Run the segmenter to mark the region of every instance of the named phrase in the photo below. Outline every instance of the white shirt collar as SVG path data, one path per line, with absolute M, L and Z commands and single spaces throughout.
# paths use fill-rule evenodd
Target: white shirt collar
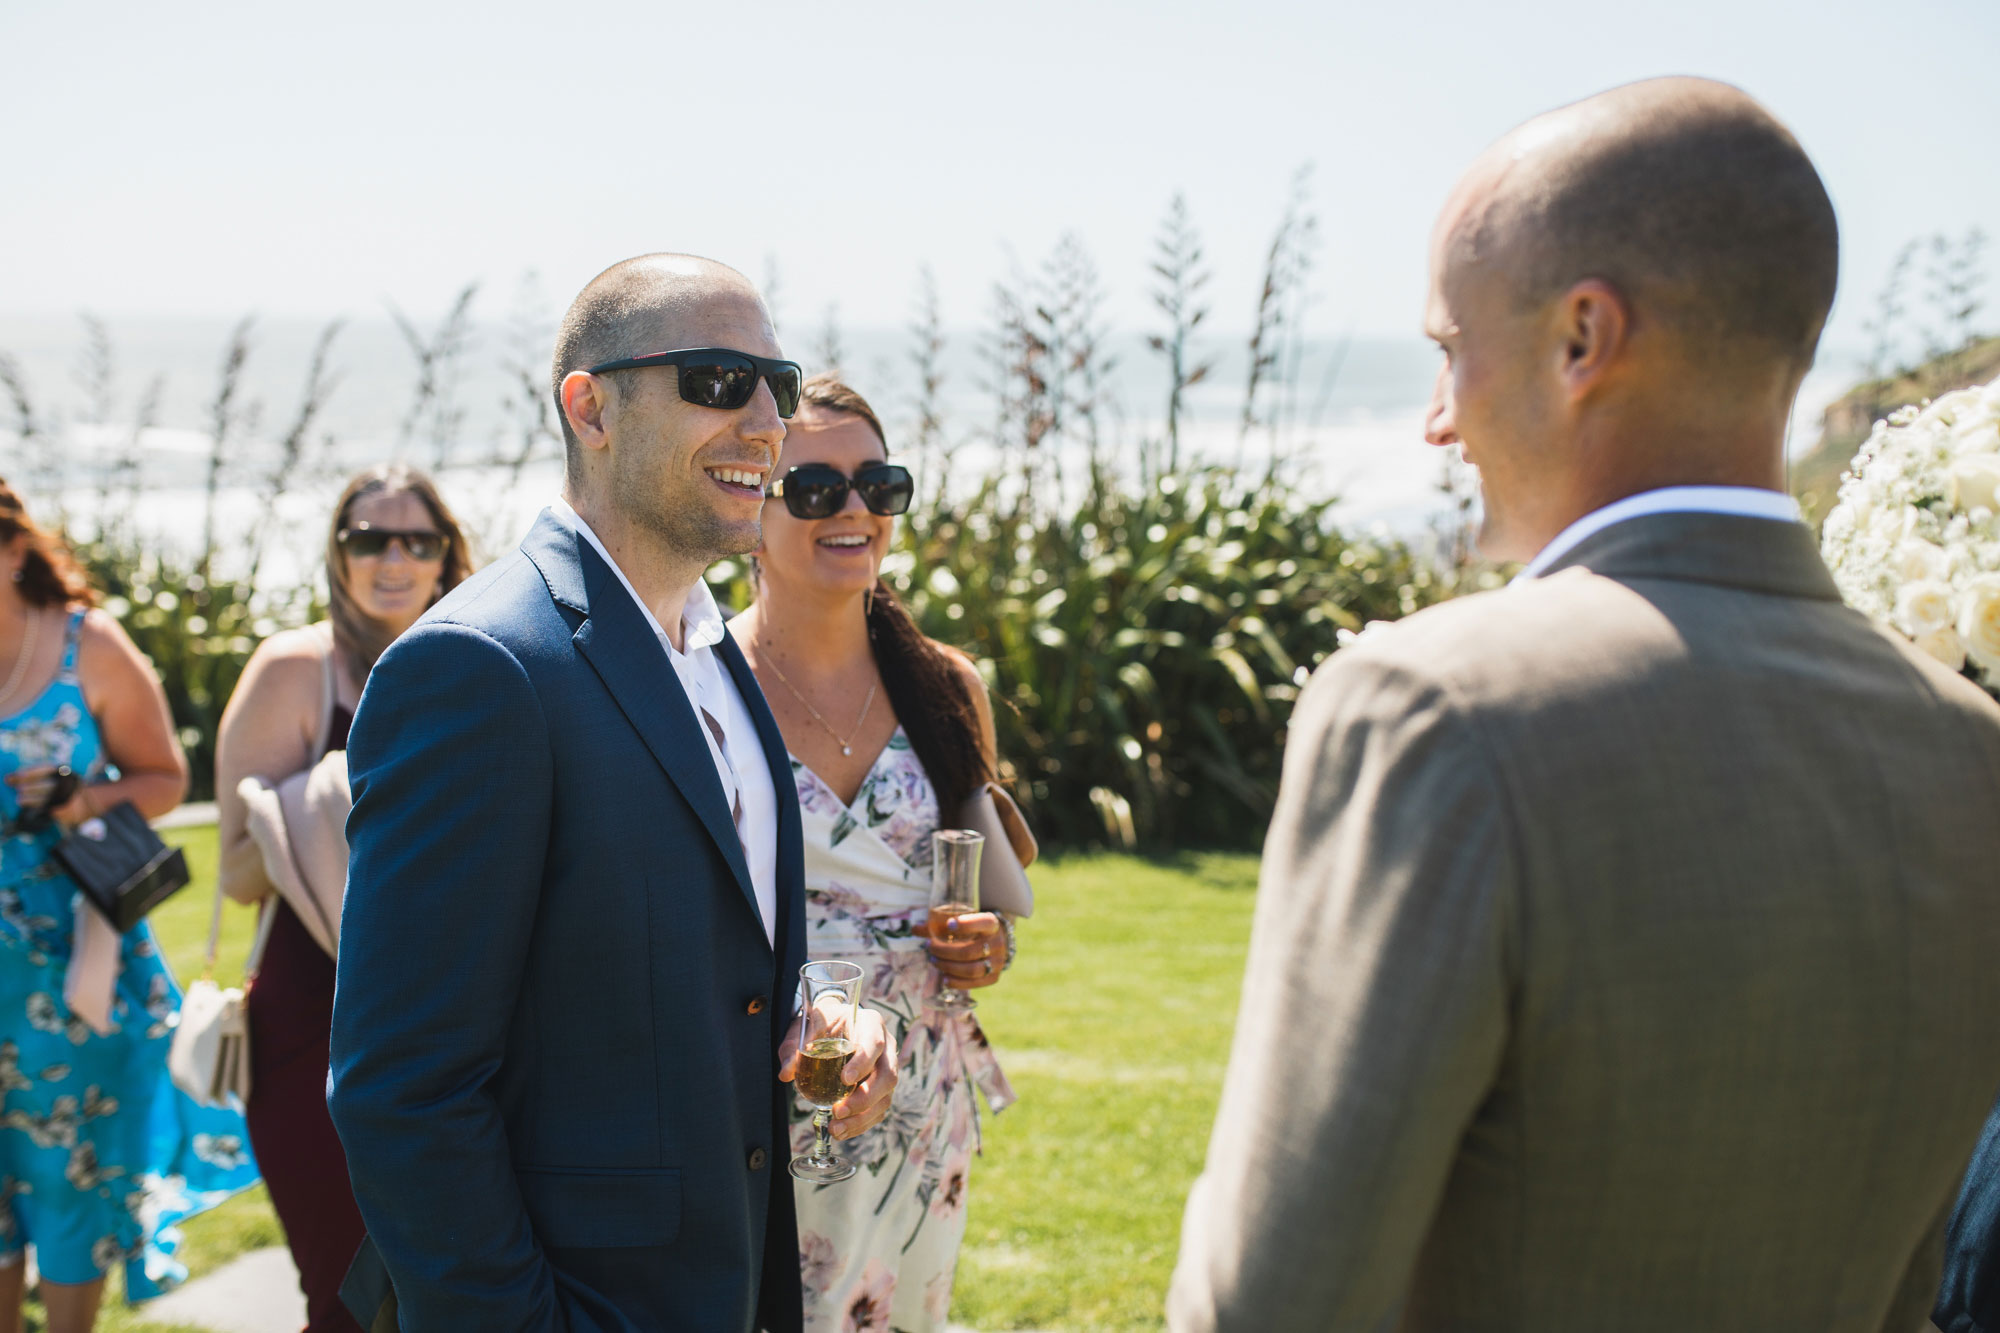
M 1549 543 L 1517 576 L 1516 582 L 1536 578 L 1590 537 L 1618 523 L 1642 516 L 1670 513 L 1711 513 L 1788 522 L 1803 522 L 1801 505 L 1789 494 L 1760 488 L 1732 486 L 1674 486 L 1643 492 L 1610 504 L 1576 521 Z
M 698 577 L 689 592 L 683 610 L 681 625 L 687 654 L 718 644 L 726 632 L 726 624 L 706 580 Z M 574 526 L 610 567 L 640 610 L 650 628 L 671 653 L 680 654 L 653 612 L 588 523 L 563 497 L 557 496 L 550 508 Z

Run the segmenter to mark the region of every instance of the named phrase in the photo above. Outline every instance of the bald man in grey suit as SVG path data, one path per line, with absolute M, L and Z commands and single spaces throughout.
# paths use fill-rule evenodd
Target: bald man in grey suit
M 1660 80 L 1616 90 L 1528 123 L 1483 157 L 1450 199 L 1435 233 L 1428 330 L 1447 353 L 1427 431 L 1480 468 L 1488 553 L 1530 563 L 1517 586 L 1427 611 L 1337 654 L 1299 701 L 1263 873 L 1238 1032 L 1206 1168 L 1190 1199 L 1168 1314 L 1177 1333 L 1406 1329 L 1569 1333 L 1923 1329 L 1937 1281 L 1942 1225 L 2000 1073 L 2000 709 L 1970 684 L 1845 609 L 1784 486 L 1785 422 L 1834 295 L 1836 221 L 1815 170 L 1790 133 L 1743 93 L 1701 80 Z

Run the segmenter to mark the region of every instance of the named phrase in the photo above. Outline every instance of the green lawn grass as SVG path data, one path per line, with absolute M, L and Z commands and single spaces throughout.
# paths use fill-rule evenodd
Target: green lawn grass
M 1002 1116 L 984 1118 L 985 1150 L 971 1179 L 969 1224 L 952 1318 L 981 1329 L 1131 1330 L 1159 1328 L 1186 1195 L 1205 1153 L 1238 999 L 1256 876 L 1254 857 L 1203 854 L 1162 862 L 1095 854 L 1052 860 L 1036 869 L 1037 916 L 1022 926 L 1019 959 L 1002 984 L 980 993 L 980 1017 L 1021 1100 Z M 195 883 L 153 913 L 153 926 L 179 978 L 199 976 L 214 882 L 214 830 L 197 828 L 170 835 L 187 853 Z M 250 1249 L 283 1242 L 262 1187 L 186 1224 L 184 1257 L 198 1274 Z M 252 929 L 252 912 L 227 904 L 219 979 L 239 980 Z M 188 1333 L 144 1318 L 113 1298 L 99 1326 L 103 1333 Z
M 1235 1017 L 1256 878 L 1255 858 L 1205 854 L 1165 865 L 1112 856 L 1073 857 L 1036 870 L 1037 914 L 1021 928 L 1020 956 L 1003 984 L 981 994 L 979 1015 L 1021 1100 L 1003 1115 L 985 1120 L 985 1153 L 971 1174 L 969 1230 L 957 1280 L 953 1317 L 981 1329 L 1158 1329 L 1176 1251 L 1184 1200 L 1204 1157 Z

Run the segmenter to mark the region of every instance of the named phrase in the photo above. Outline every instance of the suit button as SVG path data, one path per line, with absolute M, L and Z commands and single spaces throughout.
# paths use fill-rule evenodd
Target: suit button
M 768 1005 L 768 997 L 760 995 L 749 1000 L 746 1006 L 746 1013 L 751 1016 L 755 1016 L 764 1012 Z
M 752 1149 L 748 1155 L 747 1163 L 749 1170 L 754 1172 L 763 1169 L 768 1160 L 768 1154 L 761 1146 Z

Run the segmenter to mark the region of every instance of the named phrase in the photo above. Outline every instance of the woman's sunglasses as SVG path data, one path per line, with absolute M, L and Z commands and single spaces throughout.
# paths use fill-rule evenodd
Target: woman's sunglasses
M 338 530 L 337 540 L 351 557 L 374 558 L 383 556 L 391 542 L 399 543 L 409 559 L 418 562 L 428 562 L 442 559 L 451 542 L 447 535 L 433 531 L 407 531 L 376 528 L 363 522 Z
M 911 473 L 901 466 L 877 463 L 861 466 L 851 479 L 829 464 L 807 464 L 794 467 L 770 485 L 767 495 L 784 500 L 787 510 L 796 518 L 811 520 L 829 518 L 844 509 L 850 489 L 858 493 L 868 511 L 885 517 L 906 513 L 913 499 L 914 485 Z
M 677 366 L 679 394 L 684 401 L 697 406 L 729 410 L 740 408 L 750 401 L 760 377 L 769 384 L 780 418 L 790 419 L 796 413 L 801 398 L 803 375 L 799 364 L 717 347 L 673 350 L 611 361 L 588 367 L 588 374 L 604 374 L 612 371 L 660 366 Z

